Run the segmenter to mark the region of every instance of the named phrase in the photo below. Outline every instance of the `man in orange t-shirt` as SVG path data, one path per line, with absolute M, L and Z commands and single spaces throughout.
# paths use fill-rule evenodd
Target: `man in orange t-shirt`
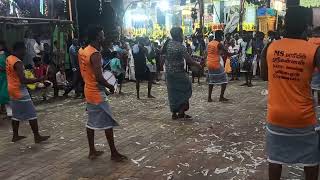
M 45 80 L 44 77 L 35 79 L 29 79 L 25 77 L 24 72 L 24 66 L 21 60 L 25 56 L 26 50 L 25 44 L 22 42 L 16 42 L 13 47 L 13 55 L 8 56 L 6 62 L 6 70 L 8 82 L 8 88 L 10 99 L 10 103 L 12 110 L 12 121 L 13 135 L 12 142 L 16 142 L 27 137 L 18 134 L 20 121 L 29 121 L 32 130 L 34 134 L 35 143 L 39 143 L 46 140 L 51 136 L 42 136 L 39 134 L 37 118 L 36 111 L 30 96 L 26 87 L 26 84 L 31 84 Z
M 221 86 L 221 91 L 219 101 L 221 102 L 225 102 L 229 100 L 224 97 L 224 94 L 228 83 L 227 76 L 224 69 L 224 68 L 220 63 L 222 57 L 221 57 L 225 51 L 224 47 L 221 43 L 223 40 L 224 35 L 223 31 L 219 30 L 215 32 L 215 37 L 214 41 L 212 37 L 209 38 L 210 41 L 208 45 L 207 52 L 207 57 L 208 77 L 208 82 L 209 86 L 208 93 L 208 102 L 213 102 L 212 97 L 213 85 L 217 85 Z
M 312 43 L 307 42 L 307 38 L 304 36 L 308 26 L 307 14 L 308 9 L 301 7 L 288 7 L 285 19 L 285 29 L 286 33 L 285 38 L 270 43 L 264 50 L 262 55 L 261 70 L 262 79 L 268 80 L 268 103 L 266 148 L 269 165 L 269 180 L 280 180 L 281 177 L 282 165 L 291 164 L 298 164 L 304 166 L 306 180 L 317 180 L 319 167 L 320 158 L 318 126 L 310 84 L 313 72 L 315 67 L 320 67 L 320 48 Z
M 119 153 L 116 148 L 114 142 L 113 128 L 119 124 L 114 120 L 109 103 L 107 101 L 106 91 L 106 87 L 112 92 L 114 92 L 114 87 L 108 83 L 108 81 L 104 78 L 102 72 L 102 59 L 100 51 L 102 44 L 104 40 L 104 33 L 102 28 L 97 26 L 91 26 L 88 31 L 88 37 L 89 45 L 86 47 L 79 50 L 79 62 L 81 74 L 84 80 L 85 84 L 84 92 L 87 103 L 88 119 L 86 127 L 87 127 L 87 134 L 89 146 L 89 159 L 94 159 L 101 155 L 104 152 L 95 150 L 94 137 L 95 130 L 104 130 L 107 139 L 110 147 L 111 153 L 111 159 L 118 162 L 122 161 L 127 160 L 127 157 Z

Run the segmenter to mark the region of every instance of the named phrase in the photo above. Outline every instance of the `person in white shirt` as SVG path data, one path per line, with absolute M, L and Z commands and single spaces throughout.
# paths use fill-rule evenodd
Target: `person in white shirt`
M 239 62 L 238 59 L 239 46 L 236 46 L 236 41 L 235 39 L 231 39 L 230 42 L 230 44 L 228 48 L 228 54 L 230 57 L 230 63 L 232 71 L 232 79 L 229 81 L 239 80 L 238 75 Z
M 66 81 L 66 76 L 64 71 L 63 68 L 59 67 L 58 68 L 58 72 L 56 74 L 56 79 L 58 87 L 65 89 L 68 85 L 69 84 L 67 80 Z
M 38 37 L 37 36 L 35 43 L 33 47 L 34 51 L 36 57 L 41 57 L 41 52 L 42 54 L 43 48 L 41 46 L 40 38 Z

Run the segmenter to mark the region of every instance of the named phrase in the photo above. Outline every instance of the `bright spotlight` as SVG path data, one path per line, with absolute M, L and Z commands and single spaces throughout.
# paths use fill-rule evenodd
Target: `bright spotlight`
M 158 3 L 158 7 L 161 11 L 165 11 L 169 10 L 170 6 L 169 8 L 169 4 L 168 1 L 164 0 L 163 0 Z

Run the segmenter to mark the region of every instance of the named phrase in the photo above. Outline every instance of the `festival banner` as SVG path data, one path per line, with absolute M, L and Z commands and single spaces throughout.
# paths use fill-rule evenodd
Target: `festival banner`
M 320 0 L 300 0 L 300 5 L 306 7 L 320 7 Z

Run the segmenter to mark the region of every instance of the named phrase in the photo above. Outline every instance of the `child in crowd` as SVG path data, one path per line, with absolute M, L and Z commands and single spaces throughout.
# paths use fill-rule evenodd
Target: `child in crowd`
M 46 72 L 47 70 L 45 65 L 43 65 L 43 64 L 40 57 L 35 57 L 33 58 L 34 64 L 34 69 L 33 71 L 36 78 L 40 78 L 46 76 Z
M 35 77 L 33 70 L 33 66 L 30 64 L 26 65 L 25 68 L 24 73 L 26 78 L 30 79 L 34 79 Z M 33 84 L 27 84 L 27 89 L 30 91 L 32 91 L 36 89 L 36 85 L 35 83 Z
M 124 79 L 124 71 L 121 64 L 121 60 L 120 60 L 117 52 L 115 51 L 113 52 L 112 53 L 112 58 L 110 64 L 111 70 L 114 75 L 115 75 L 119 85 L 119 94 L 123 93 L 121 91 L 122 87 L 122 83 Z
M 236 46 L 236 41 L 235 39 L 231 39 L 229 45 L 228 50 L 228 54 L 230 57 L 230 63 L 232 71 L 232 77 L 231 81 L 238 80 L 239 80 L 238 76 L 239 64 L 238 58 L 239 46 Z
M 29 91 L 30 94 L 30 91 L 39 90 L 41 90 L 41 94 L 43 98 L 44 101 L 47 100 L 47 95 L 46 97 L 47 91 L 47 89 L 51 86 L 51 82 L 47 81 L 43 82 L 45 83 L 40 83 L 40 82 L 32 84 L 27 84 L 27 88 Z M 39 73 L 40 72 L 35 72 L 40 70 L 35 67 L 37 66 L 33 67 L 33 66 L 29 64 L 30 65 L 26 65 L 25 68 L 24 73 L 26 78 L 30 79 L 34 79 L 38 77 L 39 77 Z M 45 75 L 41 76 L 40 77 L 44 77 Z
M 193 60 L 202 66 L 202 67 L 200 70 L 198 67 L 192 66 L 191 65 L 190 69 L 192 72 L 192 83 L 196 82 L 195 81 L 195 78 L 197 78 L 199 86 L 200 84 L 200 79 L 202 75 L 203 77 L 204 70 L 204 66 L 205 62 L 203 57 L 202 56 L 192 55 Z
M 62 66 L 58 66 L 57 69 L 56 77 L 57 85 L 59 89 L 63 89 L 66 90 L 69 85 L 69 83 L 66 79 L 66 75 L 63 67 Z
M 35 78 L 41 78 L 46 76 L 47 72 L 47 66 L 42 63 L 42 59 L 39 57 L 34 57 L 33 59 L 34 63 L 33 72 L 35 76 Z M 43 86 L 40 83 L 40 86 L 36 88 L 39 88 L 43 91 L 41 92 L 44 102 L 47 98 L 47 88 Z

